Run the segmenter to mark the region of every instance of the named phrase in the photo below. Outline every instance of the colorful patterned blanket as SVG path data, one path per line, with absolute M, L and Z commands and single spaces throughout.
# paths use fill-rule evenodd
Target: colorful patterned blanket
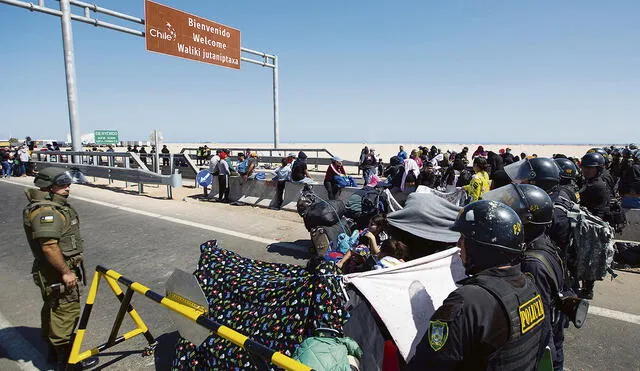
M 339 272 L 333 263 L 323 262 L 311 271 L 297 265 L 270 263 L 241 257 L 235 253 L 218 247 L 217 241 L 213 240 L 200 245 L 201 255 L 195 274 L 209 302 L 209 318 L 235 330 L 268 347 L 290 356 L 304 339 L 312 335 L 316 327 L 332 328 L 342 332 L 342 327 L 349 315 L 344 309 L 344 298 L 340 285 Z M 255 369 L 258 363 L 247 352 L 222 338 L 212 334 L 198 347 L 182 338 L 178 341 L 171 370 L 207 369 L 220 370 L 242 370 Z

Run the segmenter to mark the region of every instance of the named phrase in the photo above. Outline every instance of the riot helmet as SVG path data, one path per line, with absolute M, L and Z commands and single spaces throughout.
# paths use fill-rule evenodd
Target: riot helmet
M 482 197 L 483 200 L 491 200 L 503 203 L 512 208 L 519 216 L 524 226 L 524 234 L 525 242 L 530 242 L 534 240 L 544 233 L 546 226 L 551 224 L 553 217 L 553 202 L 548 194 L 543 190 L 535 185 L 525 184 L 510 184 L 485 193 Z
M 596 167 L 600 168 L 604 167 L 606 162 L 605 161 L 604 157 L 599 153 L 594 151 L 595 152 L 590 152 L 584 155 L 581 160 L 581 167 Z
M 616 157 L 620 157 L 622 154 L 622 152 L 620 148 L 614 148 L 611 153 L 611 154 L 614 158 Z
M 524 159 L 504 167 L 505 172 L 509 175 L 513 182 L 518 183 L 527 183 L 536 185 L 547 192 L 551 192 L 553 188 L 559 184 L 560 176 L 560 169 L 554 160 L 549 158 L 537 157 L 539 158 Z
M 566 158 L 557 158 L 553 161 L 555 161 L 560 170 L 560 178 L 573 180 L 577 177 L 578 170 L 574 162 Z
M 52 167 L 48 167 L 39 171 L 36 175 L 34 179 L 34 183 L 37 187 L 42 188 L 48 188 L 54 185 L 69 185 L 73 183 L 73 178 L 69 172 L 64 168 Z
M 636 144 L 632 143 L 630 143 L 628 147 L 629 147 L 629 149 L 633 150 L 637 150 L 638 148 Z
M 523 249 L 524 235 L 521 221 L 516 212 L 508 206 L 496 201 L 480 200 L 469 204 L 461 210 L 451 230 L 459 232 L 464 245 L 464 266 L 467 274 L 476 274 L 485 269 L 507 265 L 521 256 Z
M 592 148 L 586 152 L 588 153 L 586 154 L 594 153 L 598 153 L 603 156 L 605 166 L 609 163 L 608 154 L 604 149 L 600 148 Z

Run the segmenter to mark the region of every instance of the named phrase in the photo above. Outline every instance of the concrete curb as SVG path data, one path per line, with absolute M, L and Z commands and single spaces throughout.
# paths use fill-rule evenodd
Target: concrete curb
M 628 223 L 621 234 L 615 236 L 616 239 L 634 241 L 640 241 L 640 209 L 624 209 Z

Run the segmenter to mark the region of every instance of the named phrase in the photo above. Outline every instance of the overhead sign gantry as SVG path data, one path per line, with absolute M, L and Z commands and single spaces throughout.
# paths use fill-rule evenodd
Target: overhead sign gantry
M 236 69 L 240 69 L 240 61 L 255 64 L 273 69 L 273 119 L 274 147 L 279 148 L 279 72 L 277 56 L 242 47 L 240 43 L 240 31 L 236 29 L 147 0 L 145 0 L 145 19 L 104 8 L 96 5 L 77 0 L 58 0 L 60 4 L 59 10 L 45 6 L 45 0 L 39 0 L 35 3 L 18 0 L 0 0 L 1 3 L 60 17 L 61 22 L 69 114 L 70 130 L 73 151 L 82 151 L 81 143 L 75 70 L 75 61 L 71 21 L 77 21 L 108 29 L 143 37 L 145 37 L 147 50 Z M 144 31 L 134 29 L 92 18 L 90 12 L 99 13 L 146 26 Z M 71 13 L 72 6 L 84 9 L 83 15 Z M 262 58 L 254 59 L 241 56 L 242 52 Z

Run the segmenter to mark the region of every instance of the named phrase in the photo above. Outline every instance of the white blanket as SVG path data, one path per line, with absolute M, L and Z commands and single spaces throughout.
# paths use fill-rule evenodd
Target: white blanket
M 367 298 L 388 329 L 405 361 L 410 360 L 414 354 L 416 347 L 428 329 L 430 319 L 435 310 L 440 307 L 447 296 L 457 288 L 456 282 L 466 277 L 464 271 L 458 248 L 452 248 L 442 252 L 407 262 L 391 268 L 360 273 L 349 274 L 344 277 L 344 282 L 352 284 Z

